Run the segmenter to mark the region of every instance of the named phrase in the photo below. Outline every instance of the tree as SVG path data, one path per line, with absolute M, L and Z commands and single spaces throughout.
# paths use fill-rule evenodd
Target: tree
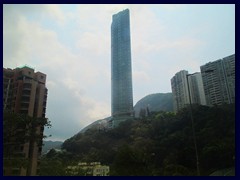
M 140 154 L 140 152 L 135 149 L 134 150 L 127 145 L 122 145 L 124 146 L 120 147 L 117 153 L 112 167 L 113 167 L 113 171 L 111 174 L 111 175 L 115 175 L 120 176 L 118 175 L 125 176 L 139 176 L 146 175 L 147 173 L 146 165 L 143 163 L 145 163 L 142 158 L 142 154 Z
M 139 115 L 141 119 L 144 119 L 146 116 L 146 111 L 143 107 L 142 109 L 141 107 Z
M 78 155 L 78 161 L 84 160 L 89 162 L 99 161 L 111 166 L 110 175 L 122 176 L 127 175 L 196 175 L 196 159 L 192 131 L 191 121 L 188 108 L 184 108 L 179 113 L 175 114 L 167 112 L 152 112 L 149 117 L 142 118 L 122 122 L 118 127 L 109 130 L 105 132 L 101 132 L 92 129 L 81 134 L 76 135 L 63 143 L 63 147 L 74 156 Z M 212 107 L 193 105 L 194 126 L 195 130 L 199 156 L 199 167 L 202 175 L 209 175 L 213 170 L 235 167 L 235 108 L 232 104 Z
M 3 114 L 3 150 L 4 148 L 3 154 L 5 175 L 11 175 L 12 169 L 16 168 L 21 169 L 27 169 L 31 168 L 31 162 L 33 151 L 34 144 L 36 143 L 41 146 L 43 136 L 41 127 L 51 127 L 50 121 L 46 118 L 38 118 L 27 116 L 29 115 L 15 113 L 7 110 L 5 110 Z M 24 144 L 29 142 L 29 152 L 27 157 L 24 151 Z M 18 175 L 18 173 L 15 174 Z M 28 173 L 29 175 L 29 170 Z

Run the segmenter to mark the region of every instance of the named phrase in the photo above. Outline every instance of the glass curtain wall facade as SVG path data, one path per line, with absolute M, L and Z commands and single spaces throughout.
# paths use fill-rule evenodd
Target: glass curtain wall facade
M 111 113 L 113 118 L 120 117 L 125 117 L 129 116 L 129 117 L 133 115 L 133 103 L 132 80 L 131 54 L 130 30 L 130 22 L 129 11 L 130 10 L 126 9 L 112 16 L 111 33 L 111 102 L 112 100 L 111 109 Z

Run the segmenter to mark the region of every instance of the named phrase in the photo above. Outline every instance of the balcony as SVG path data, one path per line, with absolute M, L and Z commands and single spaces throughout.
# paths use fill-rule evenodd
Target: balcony
M 28 107 L 22 107 L 21 106 L 20 111 L 27 111 L 28 113 Z
M 26 103 L 24 104 L 29 103 L 30 99 L 30 97 L 28 96 L 22 96 L 21 101 L 21 103 Z
M 32 87 L 31 84 L 24 84 L 23 86 L 23 90 L 29 90 L 30 91 Z
M 21 109 L 25 109 L 29 107 L 29 102 L 21 102 Z
M 28 114 L 28 110 L 20 110 L 20 113 L 23 114 Z
M 22 92 L 22 96 L 23 96 L 27 97 L 31 95 L 31 91 L 29 90 L 23 90 Z
M 27 88 L 23 88 L 22 92 L 25 93 L 29 93 L 30 95 L 31 91 L 31 88 L 25 87 Z

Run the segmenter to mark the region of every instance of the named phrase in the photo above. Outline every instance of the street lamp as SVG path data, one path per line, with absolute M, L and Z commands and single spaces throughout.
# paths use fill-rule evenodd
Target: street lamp
M 192 104 L 191 100 L 190 91 L 189 85 L 188 76 L 190 76 L 194 74 L 196 73 L 194 73 L 192 74 L 186 74 L 187 83 L 188 91 L 189 100 L 190 106 L 190 114 L 192 126 L 192 131 L 194 144 L 196 157 L 196 163 L 197 171 L 197 175 L 200 176 L 199 164 L 199 160 L 197 146 L 195 133 L 194 122 L 192 110 Z

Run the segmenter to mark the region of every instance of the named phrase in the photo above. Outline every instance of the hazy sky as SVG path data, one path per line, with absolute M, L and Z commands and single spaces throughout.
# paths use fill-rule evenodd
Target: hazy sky
M 47 84 L 48 92 L 47 111 L 46 115 L 52 123 L 53 128 L 44 131 L 46 135 L 53 135 L 46 140 L 64 140 L 71 137 L 93 121 L 110 116 L 111 110 L 111 27 L 112 15 L 128 7 L 130 11 L 130 23 L 132 54 L 133 90 L 134 104 L 144 96 L 153 93 L 162 93 L 171 92 L 170 79 L 179 71 L 185 69 L 190 73 L 199 72 L 201 65 L 235 53 L 235 5 L 191 5 L 183 4 L 175 5 L 171 4 L 157 5 L 129 5 L 125 4 L 115 5 L 90 5 L 82 4 L 78 5 L 3 5 L 3 68 L 15 68 L 26 64 L 38 71 L 47 74 Z

